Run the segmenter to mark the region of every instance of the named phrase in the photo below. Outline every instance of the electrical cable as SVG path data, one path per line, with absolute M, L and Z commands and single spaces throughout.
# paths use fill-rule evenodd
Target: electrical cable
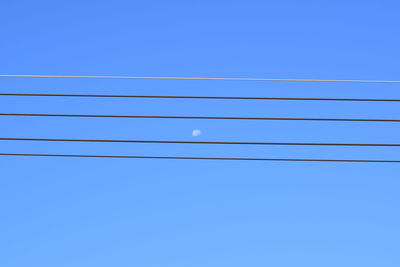
M 308 159 L 280 158 L 244 158 L 222 157 L 189 157 L 167 156 L 139 156 L 117 155 L 85 155 L 79 154 L 75 155 L 67 154 L 42 154 L 20 153 L 0 153 L 0 156 L 19 156 L 42 157 L 67 157 L 74 158 L 72 157 L 81 158 L 108 158 L 131 159 L 177 159 L 184 160 L 182 159 L 191 160 L 214 160 L 247 161 L 283 161 L 290 162 L 288 161 L 299 162 L 337 162 L 360 163 L 400 163 L 400 160 L 369 160 L 347 159 Z
M 332 79 L 328 80 L 320 79 L 277 79 L 255 78 L 223 78 L 201 77 L 151 77 L 129 76 L 91 76 L 61 75 L 16 75 L 4 74 L 0 76 L 1 77 L 14 77 L 37 78 L 80 78 L 103 79 L 147 79 L 170 80 L 212 80 L 235 81 L 270 81 L 293 82 L 331 82 L 354 83 L 400 83 L 400 81 L 386 80 L 340 80 Z
M 288 97 L 245 97 L 223 96 L 182 96 L 160 95 L 114 95 L 92 94 L 47 94 L 25 93 L 0 93 L 0 96 L 17 96 L 40 97 L 79 97 L 102 98 L 148 98 L 171 99 L 205 99 L 228 100 L 276 100 L 299 101 L 365 101 L 388 102 L 400 102 L 400 99 L 374 99 L 366 98 L 368 99 L 350 98 L 310 98 Z
M 0 113 L 0 116 L 17 116 L 40 117 L 70 117 L 93 118 L 129 118 L 156 119 L 188 119 L 223 120 L 264 120 L 297 121 L 331 121 L 354 122 L 400 122 L 400 119 L 364 119 L 342 118 L 304 118 L 276 117 L 221 117 L 199 116 L 169 116 L 147 115 L 120 115 L 80 114 L 45 114 L 23 113 Z
M 50 138 L 0 138 L 0 141 L 33 141 L 56 142 L 88 142 L 111 143 L 144 143 L 167 144 L 196 144 L 227 145 L 273 145 L 296 146 L 356 146 L 379 147 L 400 147 L 400 144 L 382 144 L 360 143 L 306 143 L 284 142 L 240 142 L 218 141 L 187 141 L 165 140 L 123 140 L 101 139 L 72 139 Z

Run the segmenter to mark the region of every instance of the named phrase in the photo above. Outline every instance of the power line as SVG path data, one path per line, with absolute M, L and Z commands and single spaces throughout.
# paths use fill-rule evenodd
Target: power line
M 182 96 L 160 95 L 115 95 L 93 94 L 47 94 L 25 93 L 0 93 L 0 96 L 18 96 L 41 97 L 80 97 L 103 98 L 148 98 L 171 99 L 206 99 L 229 100 L 277 100 L 310 101 L 367 101 L 390 102 L 400 102 L 400 99 L 371 99 L 349 98 L 310 98 L 288 97 L 244 97 L 222 96 Z
M 143 115 L 111 115 L 89 114 L 44 114 L 22 113 L 0 113 L 0 116 L 17 116 L 40 117 L 70 117 L 93 118 L 129 118 L 136 119 L 140 118 L 145 119 L 198 119 L 221 120 L 270 120 L 293 121 L 332 121 L 355 122 L 400 122 L 400 119 L 363 119 L 341 118 L 299 118 L 277 117 L 221 117 L 199 116 L 165 116 L 151 115 L 147 116 Z
M 101 139 L 76 139 L 46 138 L 0 138 L 0 141 L 34 141 L 57 142 L 88 142 L 111 143 L 144 143 L 167 144 L 192 144 L 231 145 L 270 145 L 305 146 L 356 146 L 379 147 L 400 147 L 400 144 L 382 144 L 360 143 L 315 143 L 275 142 L 240 142 L 218 141 L 186 141 L 164 140 L 123 140 Z
M 239 161 L 276 161 L 299 162 L 337 162 L 360 163 L 400 163 L 400 160 L 367 160 L 345 159 L 304 159 L 282 158 L 242 158 L 220 157 L 186 157 L 164 156 L 136 156 L 114 155 L 82 155 L 60 154 L 45 154 L 11 153 L 0 153 L 0 156 L 19 156 L 42 157 L 61 157 L 94 158 L 108 158 L 131 159 L 159 159 L 196 160 L 216 160 Z
M 103 79 L 147 79 L 170 80 L 212 80 L 235 81 L 271 81 L 294 82 L 335 82 L 358 83 L 400 83 L 400 81 L 380 80 L 340 80 L 332 79 L 328 80 L 318 79 L 276 79 L 254 78 L 223 78 L 201 77 L 150 77 L 128 76 L 86 76 L 64 75 L 12 75 L 4 74 L 0 76 L 1 77 L 11 77 L 48 78 L 80 78 Z

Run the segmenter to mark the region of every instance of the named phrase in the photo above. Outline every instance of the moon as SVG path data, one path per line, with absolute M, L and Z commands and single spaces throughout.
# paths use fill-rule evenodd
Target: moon
M 196 129 L 192 131 L 192 136 L 196 137 L 201 135 L 201 131 L 198 129 Z

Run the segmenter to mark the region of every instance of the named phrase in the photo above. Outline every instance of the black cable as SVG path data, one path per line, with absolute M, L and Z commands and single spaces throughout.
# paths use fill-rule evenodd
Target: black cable
M 85 114 L 43 114 L 21 113 L 0 113 L 0 116 L 19 116 L 42 117 L 71 117 L 94 118 L 132 118 L 155 119 L 213 119 L 224 120 L 273 120 L 296 121 L 338 121 L 361 122 L 400 122 L 400 119 L 360 119 L 338 118 L 295 118 L 263 117 L 221 117 L 199 116 L 161 116 L 155 115 L 151 116 L 137 115 L 107 115 Z
M 185 141 L 163 140 L 121 140 L 99 139 L 75 139 L 45 138 L 0 138 L 0 141 L 35 141 L 58 142 L 90 142 L 113 143 L 144 143 L 167 144 L 207 144 L 240 145 L 277 145 L 300 146 L 352 146 L 385 147 L 400 147 L 400 144 L 388 144 L 354 143 L 304 143 L 282 142 L 240 142 L 218 141 Z
M 89 158 L 108 158 L 131 159 L 171 159 L 204 160 L 220 160 L 243 161 L 286 161 L 309 162 L 341 162 L 364 163 L 400 163 L 400 160 L 368 160 L 338 159 L 307 159 L 277 158 L 239 158 L 217 157 L 186 157 L 164 156 L 135 156 L 113 155 L 79 155 L 57 154 L 46 154 L 10 153 L 0 153 L 0 156 L 25 156 L 48 157 L 66 157 Z
M 45 94 L 23 93 L 0 93 L 0 96 L 20 96 L 59 97 L 81 97 L 104 98 L 145 98 L 184 99 L 206 99 L 229 100 L 285 100 L 308 101 L 368 101 L 391 102 L 400 102 L 400 99 L 370 99 L 348 98 L 309 98 L 287 97 L 241 97 L 219 96 L 187 96 L 153 95 L 113 95 L 91 94 Z

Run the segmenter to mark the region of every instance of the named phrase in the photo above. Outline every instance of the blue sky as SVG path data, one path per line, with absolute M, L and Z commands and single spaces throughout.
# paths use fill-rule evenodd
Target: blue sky
M 30 266 L 90 267 L 117 266 L 165 267 L 318 266 L 376 266 L 391 267 L 400 265 L 399 166 L 392 164 L 364 164 L 188 161 L 40 158 L 1 157 L 0 162 L 0 265 L 9 267 Z M 0 74 L 13 74 L 222 77 L 399 80 L 399 3 L 394 1 L 194 1 L 3 1 L 0 13 Z M 137 139 L 219 141 L 331 142 L 399 143 L 400 127 L 392 123 L 298 122 L 107 119 L 1 117 L 1 137 Z M 126 99 L 18 98 L 2 96 L 0 100 L 0 112 L 157 115 L 400 118 L 398 103 L 345 103 Z M 199 81 L 52 79 L 30 78 L 0 78 L 0 92 L 63 93 L 213 95 L 240 96 L 400 98 L 399 84 L 354 84 Z M 1 153 L 125 154 L 130 155 L 389 159 L 400 159 L 398 148 L 267 147 L 125 144 L 74 144 L 1 141 Z M 192 129 L 200 129 L 203 135 L 196 137 L 191 135 Z

